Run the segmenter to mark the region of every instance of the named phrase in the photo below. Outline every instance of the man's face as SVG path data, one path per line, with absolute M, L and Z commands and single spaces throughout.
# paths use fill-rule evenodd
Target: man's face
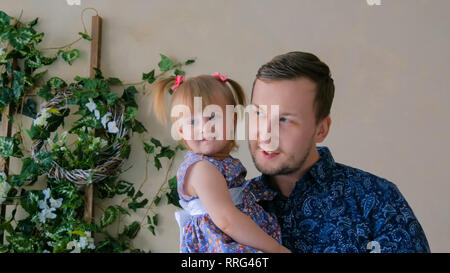
M 285 175 L 297 172 L 301 169 L 310 154 L 310 150 L 315 149 L 316 122 L 314 108 L 313 104 L 316 92 L 316 84 L 307 78 L 301 78 L 293 80 L 276 80 L 270 81 L 256 80 L 253 92 L 252 102 L 258 109 L 258 117 L 267 117 L 270 121 L 271 112 L 270 114 L 271 105 L 279 105 L 279 147 L 272 153 L 268 152 L 267 145 L 270 141 L 262 134 L 266 133 L 258 127 L 257 134 L 257 140 L 250 140 L 249 145 L 253 160 L 258 170 L 262 173 L 268 175 Z M 261 105 L 267 105 L 268 113 L 263 113 Z M 270 122 L 268 122 L 267 131 L 271 129 Z

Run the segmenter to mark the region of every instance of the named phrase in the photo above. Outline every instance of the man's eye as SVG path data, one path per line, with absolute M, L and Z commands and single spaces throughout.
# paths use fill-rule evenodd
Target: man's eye
M 263 116 L 263 113 L 259 111 L 256 111 L 256 115 L 259 116 Z
M 284 118 L 280 118 L 281 123 L 282 122 L 289 123 L 292 122 L 288 119 Z
M 196 120 L 192 119 L 190 122 L 190 125 L 194 125 L 197 124 Z
M 209 120 L 213 120 L 217 118 L 216 117 L 214 113 L 210 116 Z

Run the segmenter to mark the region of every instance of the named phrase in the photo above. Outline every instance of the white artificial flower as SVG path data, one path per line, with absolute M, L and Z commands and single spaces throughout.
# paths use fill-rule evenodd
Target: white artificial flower
M 117 126 L 115 121 L 110 121 L 112 122 L 108 122 L 108 132 L 111 133 L 118 133 L 119 130 Z
M 49 199 L 50 197 L 50 192 L 51 192 L 50 188 L 47 188 L 44 190 L 43 191 L 45 197 L 45 201 Z
M 112 118 L 112 114 L 109 112 L 107 113 L 102 117 L 101 122 L 104 128 L 106 128 L 106 124 L 110 119 L 111 116 Z
M 2 54 L 6 53 L 6 49 L 4 47 L 0 47 L 0 55 L 4 55 Z
M 6 200 L 8 193 L 11 188 L 11 186 L 6 181 L 6 176 L 4 172 L 0 173 L 0 204 L 1 204 Z
M 74 249 L 69 253 L 80 253 L 81 251 L 77 241 L 74 240 L 68 243 L 66 248 L 70 250 L 74 247 Z
M 50 110 L 50 108 L 44 108 L 40 110 L 40 114 L 38 116 L 33 122 L 34 125 L 39 127 L 46 126 L 47 124 L 47 120 L 51 115 L 51 113 L 47 110 Z
M 103 139 L 101 139 L 100 144 L 100 149 L 101 149 L 107 146 L 108 145 L 108 141 L 107 141 Z
M 84 236 L 80 237 L 80 239 L 78 245 L 80 248 L 81 249 L 89 248 L 90 249 L 95 249 L 94 239 L 91 236 L 91 232 L 88 231 L 86 232 L 85 233 L 86 236 Z
M 45 223 L 46 221 L 46 219 L 55 219 L 57 215 L 52 212 L 55 211 L 55 208 L 50 208 L 48 209 L 43 209 L 39 214 L 39 220 L 41 223 Z
M 46 201 L 48 200 L 40 200 L 38 204 L 39 204 L 39 208 L 43 210 L 48 209 L 49 207 Z
M 42 254 L 43 253 L 51 253 L 51 252 L 47 250 L 43 250 Z
M 94 112 L 94 116 L 97 118 L 95 119 L 100 119 L 100 114 L 99 110 L 95 109 Z
M 92 98 L 89 98 L 89 103 L 85 104 L 85 106 L 90 110 L 88 111 L 92 112 L 96 109 L 97 105 L 96 106 L 95 102 L 93 102 Z
M 56 199 L 50 198 L 50 204 L 51 208 L 60 208 L 62 204 L 63 199 L 61 198 L 54 200 Z

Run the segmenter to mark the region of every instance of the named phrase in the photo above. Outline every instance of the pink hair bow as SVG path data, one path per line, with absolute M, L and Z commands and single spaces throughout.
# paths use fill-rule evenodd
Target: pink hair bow
M 176 91 L 176 89 L 180 86 L 184 79 L 184 75 L 178 75 L 178 77 L 177 75 L 175 79 L 175 83 L 171 88 L 171 90 Z
M 211 75 L 217 77 L 219 79 L 223 82 L 226 82 L 228 79 L 226 75 L 222 74 L 219 73 L 219 72 L 215 72 Z

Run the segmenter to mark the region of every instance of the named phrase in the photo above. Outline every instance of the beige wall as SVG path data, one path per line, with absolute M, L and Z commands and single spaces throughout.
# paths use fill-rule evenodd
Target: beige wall
M 72 41 L 81 29 L 80 12 L 83 7 L 95 7 L 103 18 L 102 70 L 105 75 L 116 76 L 128 82 L 139 81 L 143 71 L 147 72 L 159 62 L 159 52 L 184 61 L 187 57 L 197 57 L 197 63 L 187 69 L 188 75 L 220 71 L 241 82 L 248 94 L 257 68 L 275 55 L 294 50 L 314 52 L 331 67 L 336 86 L 336 94 L 332 110 L 332 128 L 324 144 L 330 147 L 336 161 L 371 172 L 394 182 L 409 202 L 424 229 L 433 252 L 450 252 L 450 180 L 450 127 L 450 93 L 448 89 L 450 82 L 450 16 L 450 0 L 382 0 L 382 6 L 368 6 L 365 0 L 207 0 L 163 1 L 81 0 L 81 7 L 69 6 L 62 0 L 1 0 L 1 9 L 12 15 L 18 16 L 23 8 L 23 20 L 30 20 L 40 16 L 38 29 L 45 32 L 43 46 L 57 46 Z M 156 237 L 144 229 L 135 240 L 135 246 L 155 252 L 178 252 L 178 231 L 173 215 L 175 207 L 163 205 L 156 210 L 161 214 Z M 61 63 L 56 64 L 50 73 L 71 81 L 75 75 L 88 75 L 89 43 L 82 42 L 76 46 L 82 50 L 83 57 L 71 67 Z M 145 159 L 139 138 L 133 137 L 133 154 L 126 165 L 133 167 L 121 178 L 141 184 L 145 176 Z M 171 143 L 169 130 L 159 126 L 148 112 L 148 98 L 141 96 L 139 118 L 150 131 L 151 135 Z M 150 168 L 150 177 L 143 189 L 149 198 L 154 195 L 165 176 Z M 252 163 L 246 143 L 242 143 L 240 151 L 236 154 L 248 169 L 248 178 L 259 174 Z M 91 13 L 86 14 L 89 28 Z M 178 155 L 175 165 L 183 158 Z M 174 176 L 176 167 L 169 173 Z

